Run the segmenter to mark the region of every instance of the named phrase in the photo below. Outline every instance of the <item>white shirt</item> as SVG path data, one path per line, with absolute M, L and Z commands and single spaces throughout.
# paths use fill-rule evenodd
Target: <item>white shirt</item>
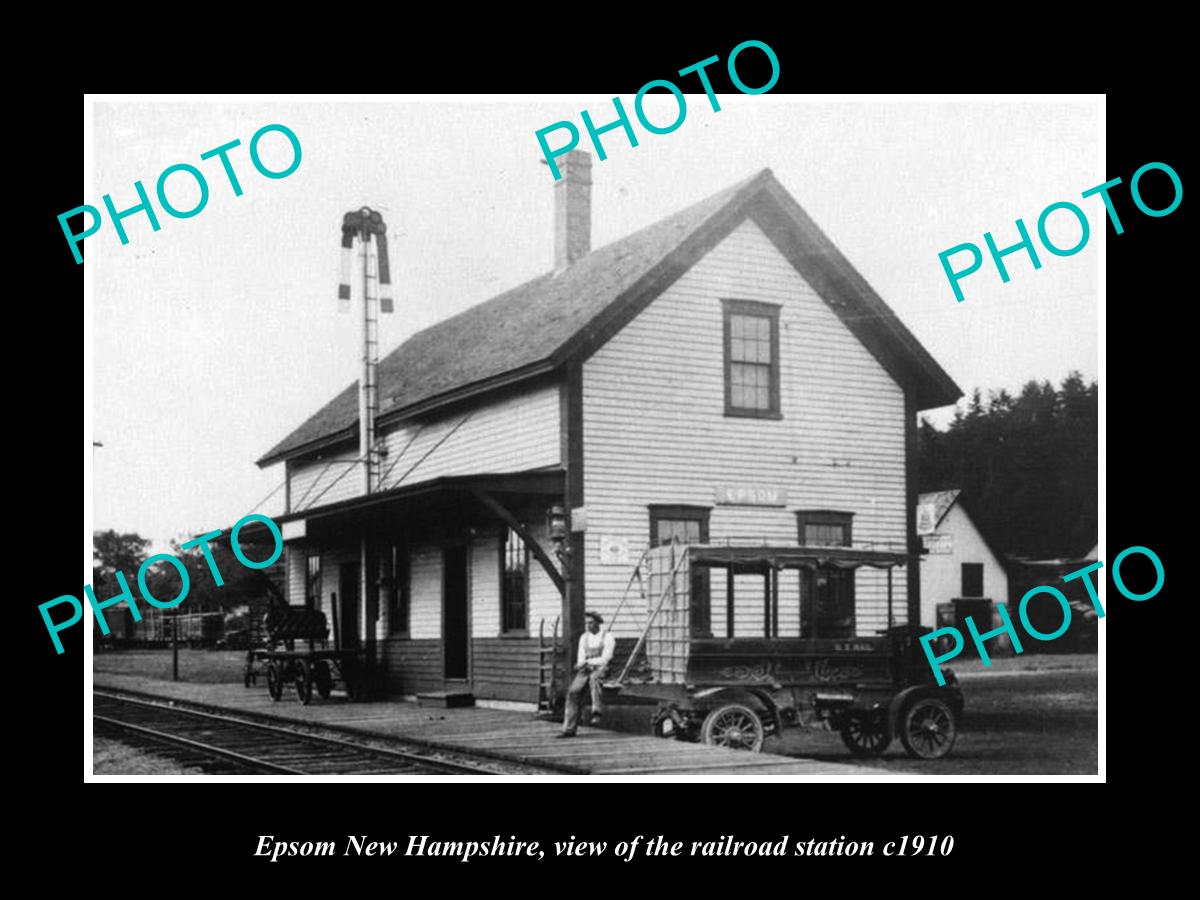
M 586 630 L 580 638 L 577 657 L 577 665 L 581 665 L 586 661 L 590 667 L 601 667 L 609 664 L 614 654 L 615 648 L 615 639 L 610 632 L 598 633 L 594 634 Z

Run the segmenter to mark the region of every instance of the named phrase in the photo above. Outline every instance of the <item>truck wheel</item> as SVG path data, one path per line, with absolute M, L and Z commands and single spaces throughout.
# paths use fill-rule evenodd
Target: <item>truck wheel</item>
M 886 721 L 882 715 L 860 712 L 847 713 L 841 732 L 843 742 L 853 755 L 861 757 L 880 757 L 891 743 L 891 737 L 888 733 Z
M 272 661 L 267 668 L 267 687 L 270 698 L 274 701 L 278 701 L 282 698 L 283 682 L 282 676 L 276 664 Z
M 702 739 L 705 744 L 737 750 L 745 750 L 755 752 L 761 751 L 765 735 L 763 723 L 760 717 L 753 709 L 741 704 L 729 704 L 715 709 L 705 718 L 702 728 Z
M 953 747 L 957 734 L 957 725 L 955 715 L 947 703 L 940 699 L 932 697 L 923 697 L 908 705 L 902 715 L 900 722 L 900 735 L 902 743 L 910 756 L 922 759 L 938 759 L 947 755 Z

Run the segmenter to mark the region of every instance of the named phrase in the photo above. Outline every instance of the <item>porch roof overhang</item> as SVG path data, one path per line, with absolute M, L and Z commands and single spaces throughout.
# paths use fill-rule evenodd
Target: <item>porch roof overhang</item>
M 541 495 L 551 498 L 562 498 L 565 488 L 565 470 L 556 466 L 516 472 L 445 476 L 410 485 L 399 486 L 388 490 L 356 497 L 347 500 L 272 517 L 278 525 L 301 520 L 327 527 L 354 524 L 385 513 L 440 506 L 481 492 L 499 495 Z M 241 532 L 251 541 L 268 539 L 269 535 L 264 524 L 256 522 L 246 526 Z
M 688 544 L 686 548 L 692 564 L 720 567 L 735 567 L 814 568 L 826 566 L 841 568 L 854 568 L 862 566 L 889 568 L 906 564 L 917 557 L 911 554 L 850 547 L 829 547 L 782 545 L 750 546 Z

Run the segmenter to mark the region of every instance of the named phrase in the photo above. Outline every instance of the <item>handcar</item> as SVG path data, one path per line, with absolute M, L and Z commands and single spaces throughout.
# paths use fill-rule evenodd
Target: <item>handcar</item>
M 273 604 L 268 610 L 263 620 L 265 635 L 262 645 L 248 649 L 244 669 L 244 685 L 248 688 L 255 684 L 259 675 L 265 673 L 269 697 L 276 702 L 281 699 L 285 686 L 291 684 L 300 703 L 308 706 L 315 690 L 323 700 L 330 697 L 336 682 L 340 681 L 348 697 L 353 700 L 361 694 L 362 686 L 361 670 L 357 652 L 352 649 L 328 649 L 328 629 L 326 617 L 321 610 Z M 307 642 L 308 649 L 296 650 L 296 641 Z
M 606 692 L 658 702 L 653 722 L 656 735 L 742 750 L 761 751 L 766 737 L 789 727 L 814 727 L 838 732 L 852 754 L 879 757 L 897 736 L 909 754 L 920 759 L 940 759 L 953 749 L 963 711 L 963 695 L 952 670 L 942 669 L 945 685 L 938 684 L 918 640 L 931 629 L 908 625 L 892 626 L 892 569 L 910 561 L 906 554 L 848 547 L 772 546 L 755 547 L 672 544 L 647 550 L 630 585 L 640 584 L 644 619 L 643 632 L 617 678 L 606 685 Z M 886 570 L 888 627 L 871 636 L 845 636 L 849 623 L 836 617 L 848 582 L 853 603 L 853 572 L 862 567 Z M 751 619 L 763 636 L 735 635 L 734 619 Z M 785 578 L 796 605 L 783 607 L 781 630 L 780 584 Z M 745 604 L 746 584 L 757 587 L 755 577 L 762 577 L 762 591 Z M 800 633 L 801 637 L 780 637 L 786 630 Z M 811 601 L 801 607 L 801 592 Z

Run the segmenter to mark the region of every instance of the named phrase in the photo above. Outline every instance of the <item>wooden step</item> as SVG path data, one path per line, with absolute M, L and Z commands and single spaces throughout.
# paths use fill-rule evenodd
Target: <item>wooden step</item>
M 417 694 L 418 704 L 422 707 L 455 708 L 473 707 L 476 700 L 470 691 L 453 691 L 430 692 Z

